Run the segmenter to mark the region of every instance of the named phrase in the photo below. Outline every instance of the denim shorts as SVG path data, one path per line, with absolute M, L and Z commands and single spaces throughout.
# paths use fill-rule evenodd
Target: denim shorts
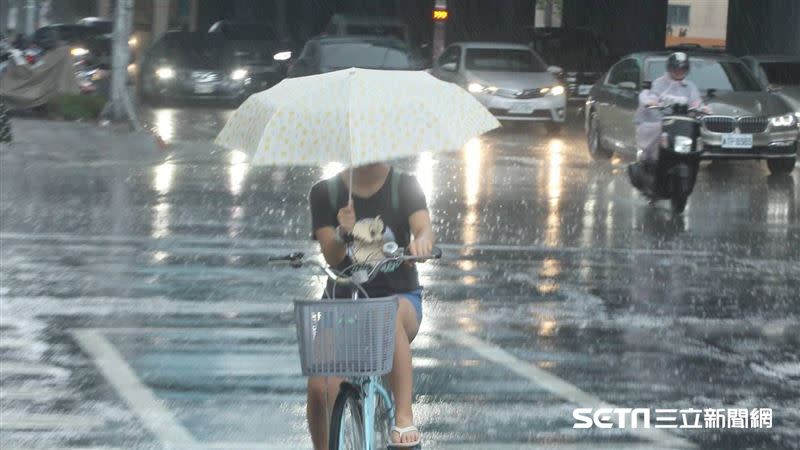
M 411 291 L 405 293 L 399 294 L 410 301 L 414 307 L 417 314 L 418 324 L 421 323 L 423 314 L 422 311 L 422 295 L 423 289 L 419 287 L 418 289 Z

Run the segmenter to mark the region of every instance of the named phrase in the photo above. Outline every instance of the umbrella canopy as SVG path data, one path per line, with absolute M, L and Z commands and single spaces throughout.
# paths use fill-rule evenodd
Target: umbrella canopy
M 272 88 L 249 97 L 234 113 L 216 139 L 218 145 L 247 152 L 255 165 L 319 165 L 336 161 L 356 166 L 411 156 L 427 151 L 458 150 L 471 138 L 499 126 L 499 122 L 470 94 L 455 84 L 443 82 L 423 71 L 392 71 L 357 69 L 348 69 L 325 74 L 284 80 Z

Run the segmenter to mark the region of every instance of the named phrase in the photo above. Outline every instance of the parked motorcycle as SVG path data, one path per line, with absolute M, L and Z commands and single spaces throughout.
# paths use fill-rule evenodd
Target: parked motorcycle
M 685 104 L 672 104 L 647 107 L 664 111 L 661 134 L 659 138 L 659 160 L 651 166 L 641 162 L 631 164 L 628 168 L 629 177 L 632 185 L 653 201 L 660 200 L 670 200 L 673 212 L 679 214 L 683 212 L 689 196 L 692 192 L 696 181 L 703 144 L 700 136 L 701 118 L 705 113 L 702 109 L 690 108 Z

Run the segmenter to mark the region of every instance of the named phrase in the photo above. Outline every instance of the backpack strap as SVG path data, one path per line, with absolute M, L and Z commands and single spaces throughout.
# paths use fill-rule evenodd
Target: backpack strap
M 339 179 L 338 175 L 332 177 L 327 180 L 327 187 L 331 209 L 334 213 L 334 214 L 338 213 L 338 203 L 339 183 Z
M 401 178 L 405 174 L 393 168 L 391 183 L 391 205 L 392 211 L 396 212 L 400 210 L 400 186 Z

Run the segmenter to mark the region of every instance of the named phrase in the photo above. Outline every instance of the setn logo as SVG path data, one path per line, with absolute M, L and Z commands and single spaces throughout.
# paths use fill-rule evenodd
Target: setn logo
M 612 428 L 616 425 L 620 428 L 650 428 L 650 408 L 599 408 L 595 410 L 591 408 L 577 408 L 573 410 L 573 417 L 576 421 L 572 428 L 585 429 L 594 427 L 603 428 Z

